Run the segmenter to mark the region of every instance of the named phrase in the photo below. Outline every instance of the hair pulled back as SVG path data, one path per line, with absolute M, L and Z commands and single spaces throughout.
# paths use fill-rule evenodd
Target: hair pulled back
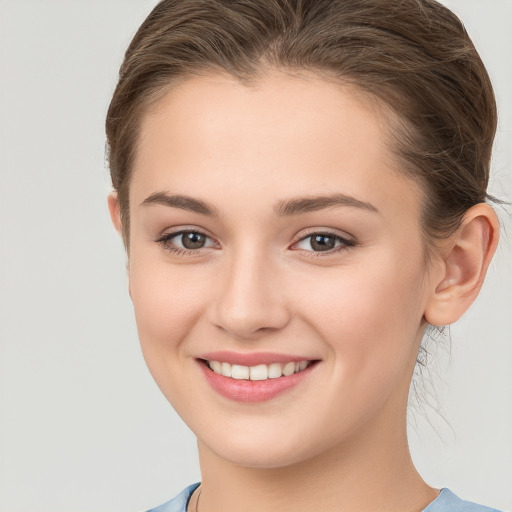
M 107 114 L 106 127 L 109 163 L 113 187 L 118 193 L 125 242 L 128 248 L 129 207 L 128 194 L 141 120 L 146 110 L 177 82 L 198 74 L 225 72 L 247 84 L 263 75 L 266 69 L 308 70 L 356 87 L 390 112 L 388 127 L 390 146 L 398 157 L 401 170 L 420 184 L 424 192 L 422 211 L 422 226 L 427 242 L 442 238 L 458 227 L 468 208 L 489 198 L 486 192 L 489 176 L 491 152 L 497 121 L 496 105 L 490 79 L 480 58 L 461 22 L 452 12 L 434 0 L 402 0 L 398 2 L 386 0 L 163 0 L 153 10 L 138 30 L 126 52 L 115 91 Z

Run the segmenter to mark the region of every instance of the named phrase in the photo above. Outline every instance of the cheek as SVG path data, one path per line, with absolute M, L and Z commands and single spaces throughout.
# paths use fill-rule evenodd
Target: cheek
M 368 368 L 376 376 L 386 369 L 391 373 L 413 357 L 416 349 L 416 341 L 423 328 L 422 296 L 424 292 L 421 278 L 423 270 L 421 260 L 414 266 L 398 259 L 384 256 L 371 263 L 360 261 L 354 266 L 336 270 L 330 279 L 303 282 L 308 294 L 296 291 L 294 295 L 301 298 L 303 304 L 296 309 L 307 312 L 309 321 L 327 342 L 340 371 L 349 372 L 354 379 L 358 380 L 362 368 Z
M 132 254 L 130 265 L 130 288 L 142 350 L 148 365 L 153 373 L 158 365 L 167 367 L 172 364 L 173 358 L 177 352 L 182 353 L 185 349 L 182 342 L 201 316 L 204 310 L 205 296 L 203 283 L 204 279 L 197 271 L 192 271 L 192 266 L 173 269 L 171 266 L 146 260 L 143 255 Z
M 310 324 L 326 344 L 330 360 L 328 366 L 330 374 L 329 381 L 337 384 L 323 391 L 330 416 L 335 419 L 328 428 L 331 436 L 338 436 L 340 431 L 355 429 L 389 402 L 390 396 L 403 398 L 407 396 L 411 374 L 415 363 L 422 325 L 421 300 L 421 287 L 411 284 L 418 277 L 388 265 L 386 274 L 368 269 L 365 273 L 349 272 L 325 283 L 323 287 L 307 295 Z

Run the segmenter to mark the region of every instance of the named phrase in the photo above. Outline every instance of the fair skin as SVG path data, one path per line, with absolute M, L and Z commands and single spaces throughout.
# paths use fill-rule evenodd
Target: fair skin
M 363 100 L 348 89 L 306 73 L 300 76 L 274 71 L 249 88 L 223 74 L 193 78 L 173 88 L 144 115 L 130 189 L 129 284 L 144 357 L 161 390 L 197 436 L 202 476 L 200 512 L 312 511 L 421 511 L 439 492 L 426 484 L 414 469 L 406 439 L 406 410 L 409 385 L 426 322 L 439 325 L 452 323 L 465 312 L 478 293 L 497 242 L 498 224 L 492 209 L 482 203 L 470 209 L 460 229 L 434 251 L 427 265 L 420 227 L 421 190 L 397 170 L 391 153 L 384 143 L 383 125 Z M 313 362 L 299 383 L 265 400 L 248 402 L 223 395 L 207 381 L 201 355 L 220 350 L 236 354 L 280 354 Z M 283 211 L 283 202 L 314 197 L 337 199 L 294 211 Z M 122 229 L 116 195 L 109 196 L 109 205 L 115 227 Z M 203 234 L 198 246 L 190 246 L 179 231 Z M 183 195 L 208 205 L 209 211 L 199 204 L 174 197 Z M 320 235 L 320 246 L 311 235 Z

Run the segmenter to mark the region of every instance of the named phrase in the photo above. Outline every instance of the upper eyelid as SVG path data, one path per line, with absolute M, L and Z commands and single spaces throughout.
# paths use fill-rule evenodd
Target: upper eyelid
M 335 253 L 338 250 L 344 248 L 352 247 L 357 245 L 357 242 L 353 238 L 346 237 L 329 232 L 313 232 L 309 234 L 304 236 L 303 236 L 294 242 L 291 247 L 293 247 L 306 240 L 314 235 L 318 235 L 325 236 L 333 238 L 341 243 L 341 245 L 324 251 L 311 251 L 304 249 L 299 249 L 309 253 L 314 253 L 319 255 L 324 254 L 326 255 Z
M 215 241 L 215 237 L 214 237 L 206 231 L 199 228 L 194 227 L 190 227 L 184 226 L 186 227 L 181 227 L 176 229 L 164 230 L 158 236 L 157 234 L 158 239 L 168 238 L 172 238 L 179 235 L 184 233 L 191 232 L 198 233 L 207 237 Z
M 193 228 L 195 229 L 189 228 L 181 228 L 183 229 L 178 229 L 174 231 L 163 232 L 156 240 L 158 242 L 164 242 L 184 234 L 185 233 L 197 233 L 202 235 L 211 240 L 214 244 L 218 244 L 214 237 L 203 231 L 199 229 Z M 206 249 L 210 247 L 203 247 L 198 249 L 183 249 L 192 252 L 197 252 L 202 249 Z
M 328 228 L 313 228 L 305 233 L 304 232 L 299 236 L 296 237 L 294 244 L 311 236 L 316 234 L 321 235 L 332 236 L 332 237 L 348 241 L 355 242 L 355 237 L 345 232 L 341 233 L 336 230 Z

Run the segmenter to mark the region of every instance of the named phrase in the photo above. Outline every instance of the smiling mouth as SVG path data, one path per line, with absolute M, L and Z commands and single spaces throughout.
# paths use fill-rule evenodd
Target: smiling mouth
M 261 353 L 244 355 L 227 352 L 204 354 L 202 358 L 196 359 L 208 384 L 220 395 L 230 400 L 243 403 L 259 403 L 271 400 L 306 381 L 321 361 L 296 358 L 280 354 Z M 243 362 L 247 365 L 237 364 Z
M 317 361 L 305 360 L 297 362 L 262 364 L 254 366 L 247 366 L 212 360 L 201 360 L 206 366 L 216 374 L 236 380 L 241 380 L 262 381 L 271 379 L 275 379 L 283 377 L 288 377 L 296 373 L 300 373 Z

